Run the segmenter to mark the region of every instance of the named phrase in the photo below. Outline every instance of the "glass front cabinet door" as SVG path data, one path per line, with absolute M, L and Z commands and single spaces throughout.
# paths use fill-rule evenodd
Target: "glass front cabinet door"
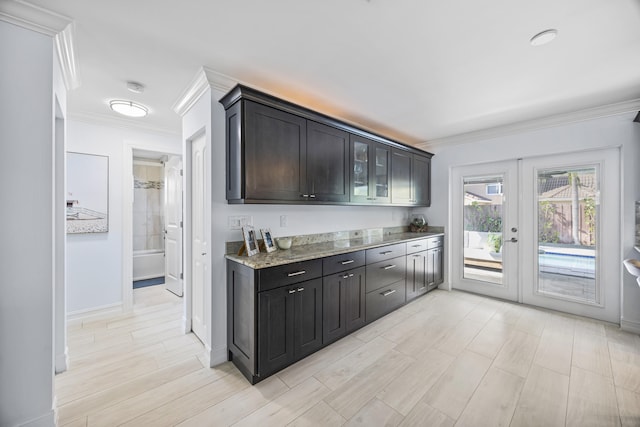
M 351 134 L 350 139 L 351 174 L 351 191 L 350 200 L 352 203 L 375 204 L 383 204 L 390 203 L 389 184 L 390 158 L 390 148 L 380 143 L 366 138 Z

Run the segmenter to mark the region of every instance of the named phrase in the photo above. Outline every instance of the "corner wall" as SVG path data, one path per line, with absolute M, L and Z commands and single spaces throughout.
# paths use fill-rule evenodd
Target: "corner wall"
M 3 296 L 0 300 L 0 426 L 28 425 L 33 426 L 53 426 L 55 421 L 53 406 L 54 340 L 53 312 L 54 296 L 53 186 L 54 176 L 54 46 L 52 37 L 0 21 L 0 63 L 2 67 L 0 80 L 0 157 L 5 160 L 0 172 L 2 208 L 0 212 L 0 222 L 5 225 L 0 242 L 0 257 L 3 269 L 2 290 Z

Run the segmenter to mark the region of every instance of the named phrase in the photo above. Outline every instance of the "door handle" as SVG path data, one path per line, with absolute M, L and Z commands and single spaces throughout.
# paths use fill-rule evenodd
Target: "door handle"
M 508 242 L 512 242 L 514 243 L 518 242 L 518 239 L 514 237 L 513 237 L 509 240 L 508 241 Z
M 206 254 L 206 252 L 204 252 L 200 255 L 205 256 Z

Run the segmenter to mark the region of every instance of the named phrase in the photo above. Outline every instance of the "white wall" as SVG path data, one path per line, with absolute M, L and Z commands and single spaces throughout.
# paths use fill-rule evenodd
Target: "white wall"
M 125 164 L 130 165 L 132 159 L 124 160 L 125 145 L 133 145 L 161 151 L 180 151 L 180 140 L 178 136 L 93 124 L 72 120 L 67 120 L 67 151 L 109 156 L 109 233 L 82 234 L 67 234 L 67 312 L 72 313 L 113 306 L 119 306 L 123 299 L 123 286 L 122 282 L 123 270 L 123 177 Z
M 621 174 L 623 207 L 621 223 L 622 243 L 621 254 L 622 258 L 640 258 L 640 254 L 633 250 L 635 226 L 634 201 L 640 199 L 640 124 L 632 122 L 635 112 L 543 129 L 518 133 L 506 136 L 487 139 L 436 150 L 433 160 L 432 181 L 432 207 L 418 211 L 425 213 L 430 223 L 437 224 L 447 224 L 449 219 L 449 174 L 453 166 L 546 155 L 607 147 L 620 147 L 622 163 Z M 624 271 L 621 276 L 623 281 L 621 294 L 623 301 L 621 309 L 623 326 L 640 331 L 640 290 L 633 277 Z M 608 267 L 622 269 L 622 264 Z
M 53 38 L 0 21 L 0 63 L 2 67 L 0 78 L 0 156 L 4 161 L 0 173 L 0 197 L 3 207 L 0 211 L 0 221 L 4 226 L 0 243 L 0 255 L 3 273 L 0 304 L 0 426 L 26 425 L 50 427 L 54 423 L 53 400 L 53 363 L 54 345 L 52 320 L 54 295 L 53 233 L 54 129 Z
M 226 361 L 226 282 L 225 241 L 242 241 L 241 231 L 237 230 L 230 230 L 228 226 L 228 216 L 249 215 L 253 217 L 253 225 L 257 228 L 269 227 L 275 237 L 282 236 L 308 234 L 356 229 L 408 225 L 408 209 L 387 207 L 310 206 L 290 205 L 227 205 L 225 195 L 225 110 L 218 101 L 226 93 L 215 89 L 207 91 L 183 118 L 183 139 L 187 140 L 200 131 L 204 129 L 207 134 L 207 142 L 211 147 L 211 180 L 212 184 L 211 197 L 211 289 L 205 296 L 210 303 L 210 307 L 207 311 L 212 317 L 207 321 L 210 326 L 210 340 L 207 344 L 211 350 L 211 365 Z M 288 215 L 288 227 L 284 228 L 280 227 L 280 215 Z

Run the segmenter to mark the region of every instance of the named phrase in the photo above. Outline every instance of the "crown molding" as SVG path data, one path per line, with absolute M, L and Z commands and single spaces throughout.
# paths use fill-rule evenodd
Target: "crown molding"
M 114 117 L 104 114 L 82 112 L 84 113 L 69 113 L 66 119 L 96 125 L 100 125 L 137 131 L 160 133 L 173 136 L 181 136 L 180 129 L 176 129 L 157 126 L 124 118 Z
M 63 78 L 67 90 L 76 89 L 80 84 L 78 70 L 77 57 L 75 53 L 75 27 L 73 19 L 38 6 L 33 5 L 22 0 L 0 0 L 0 20 L 49 36 L 54 38 L 55 43 Z
M 26 2 L 22 0 L 0 0 L 0 20 L 53 37 L 65 29 L 73 20 L 65 16 Z
M 78 88 L 81 82 L 78 71 L 78 65 L 75 47 L 75 23 L 72 22 L 68 25 L 60 32 L 55 37 L 55 42 L 62 74 L 65 85 L 67 90 L 72 90 Z
M 435 152 L 442 148 L 483 140 L 507 136 L 528 131 L 532 131 L 589 120 L 633 112 L 640 110 L 640 99 L 635 99 L 617 103 L 560 114 L 515 123 L 507 125 L 494 127 L 446 137 L 431 140 L 416 144 L 417 147 L 428 151 Z
M 171 108 L 182 117 L 186 114 L 206 91 L 211 88 L 226 92 L 235 86 L 239 81 L 209 68 L 202 66 Z

